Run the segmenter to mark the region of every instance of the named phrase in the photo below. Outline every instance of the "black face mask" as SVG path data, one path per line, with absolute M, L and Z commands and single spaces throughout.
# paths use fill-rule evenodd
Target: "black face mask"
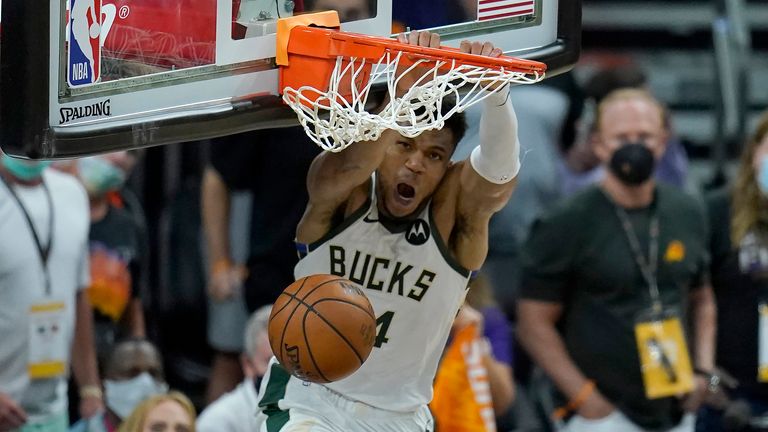
M 635 186 L 641 184 L 650 178 L 655 166 L 655 160 L 652 152 L 641 142 L 627 142 L 614 152 L 611 158 L 609 166 L 612 172 L 624 183 L 628 185 Z

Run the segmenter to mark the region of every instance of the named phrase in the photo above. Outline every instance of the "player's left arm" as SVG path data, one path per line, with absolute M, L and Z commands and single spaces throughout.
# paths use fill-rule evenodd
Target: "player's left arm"
M 480 144 L 473 151 L 469 159 L 461 163 L 457 196 L 456 219 L 452 240 L 454 251 L 460 263 L 467 268 L 476 269 L 480 268 L 487 254 L 488 233 L 488 224 L 492 215 L 504 207 L 511 196 L 516 184 L 516 177 L 520 168 L 519 155 L 520 145 L 517 134 L 517 121 L 514 109 L 508 95 L 508 88 L 503 88 L 483 101 L 483 113 L 480 121 L 479 134 Z M 499 56 L 501 51 L 488 43 L 481 45 L 476 43 L 469 46 L 463 43 L 462 49 L 484 55 Z

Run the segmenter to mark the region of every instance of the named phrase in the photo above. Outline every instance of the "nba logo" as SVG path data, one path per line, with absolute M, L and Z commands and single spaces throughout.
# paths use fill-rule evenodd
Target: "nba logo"
M 98 81 L 100 76 L 102 18 L 101 13 L 101 0 L 70 0 L 69 21 L 69 48 L 67 78 L 69 85 L 73 87 L 92 84 Z

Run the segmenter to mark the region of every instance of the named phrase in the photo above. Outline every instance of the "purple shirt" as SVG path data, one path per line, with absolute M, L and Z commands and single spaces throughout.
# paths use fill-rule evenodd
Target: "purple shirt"
M 496 306 L 491 306 L 483 309 L 482 313 L 484 317 L 484 337 L 488 338 L 495 359 L 512 367 L 513 361 L 513 352 L 511 328 L 510 324 L 503 312 Z

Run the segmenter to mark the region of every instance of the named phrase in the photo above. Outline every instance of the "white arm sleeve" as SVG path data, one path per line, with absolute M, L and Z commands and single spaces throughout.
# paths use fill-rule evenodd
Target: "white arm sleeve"
M 484 104 L 479 129 L 480 145 L 473 150 L 470 157 L 470 162 L 475 171 L 481 176 L 490 182 L 497 184 L 503 184 L 509 182 L 518 174 L 520 167 L 519 156 L 520 146 L 517 133 L 518 125 L 516 115 L 509 97 L 508 88 L 504 88 L 486 98 L 482 103 Z

